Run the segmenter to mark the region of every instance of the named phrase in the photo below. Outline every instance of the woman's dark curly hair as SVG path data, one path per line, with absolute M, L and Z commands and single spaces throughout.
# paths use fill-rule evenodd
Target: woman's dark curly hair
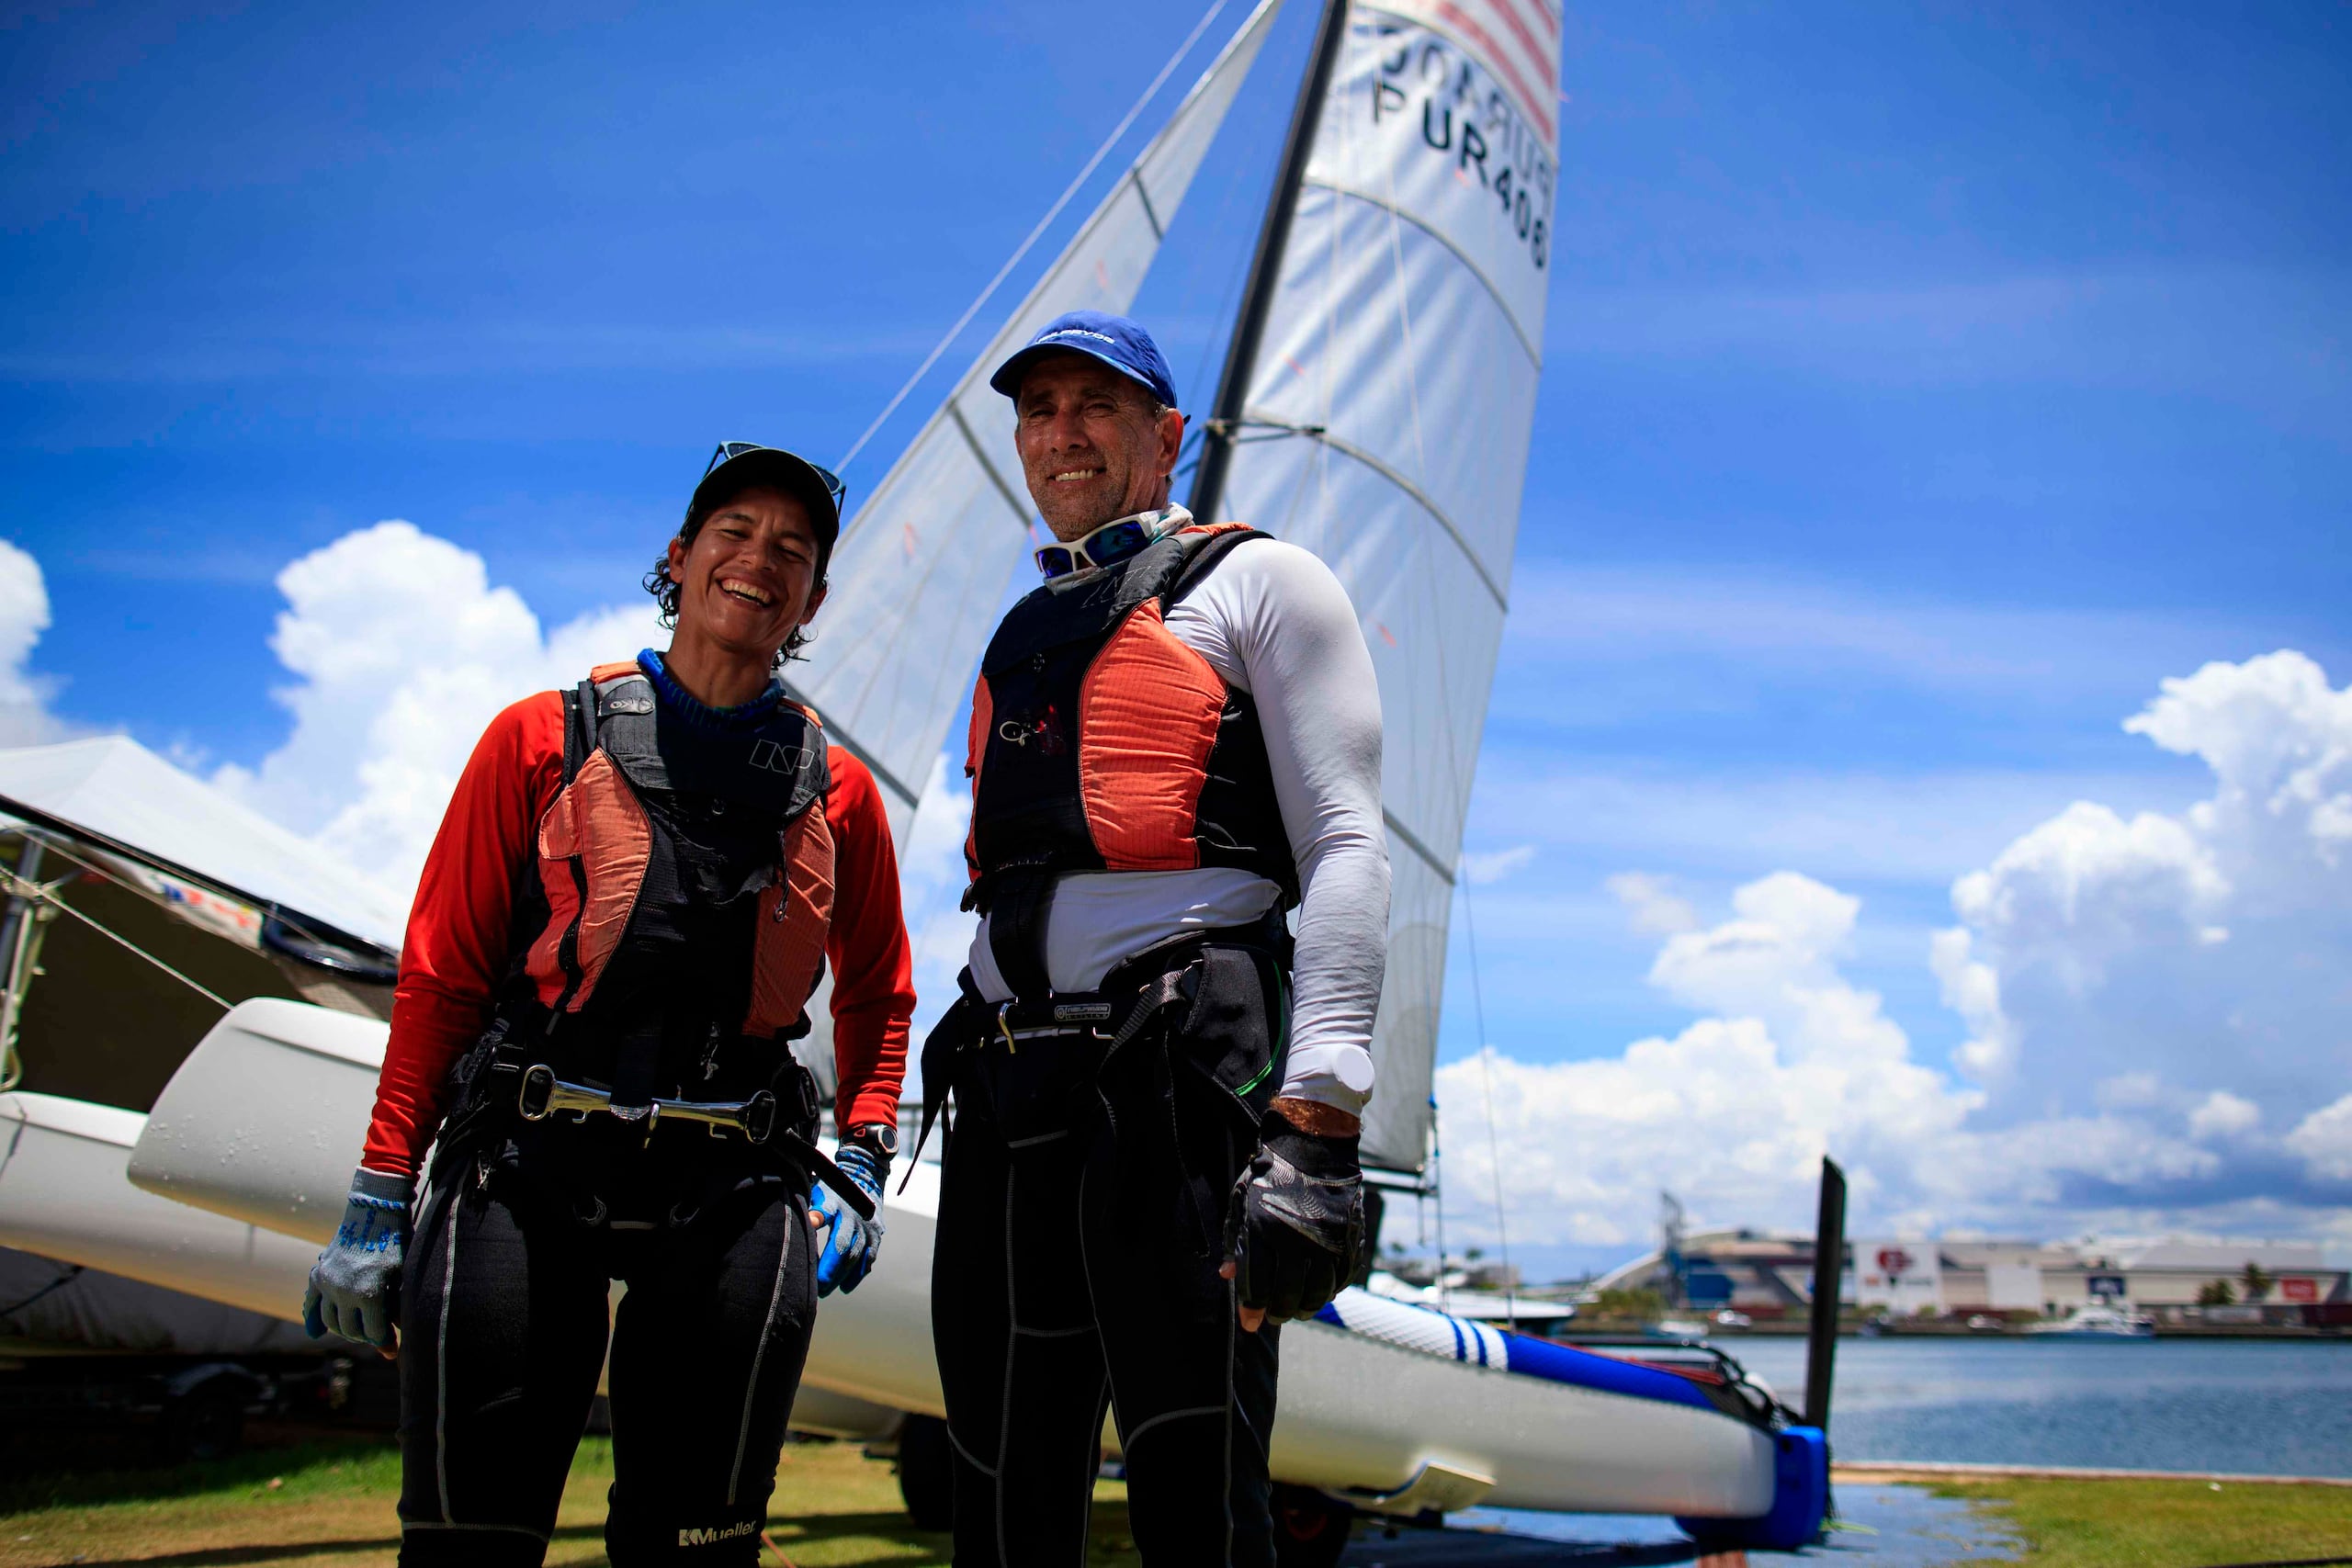
M 659 625 L 673 629 L 677 622 L 683 586 L 668 576 L 669 558 L 666 547 L 641 581 L 644 588 L 657 601 Z M 734 493 L 718 497 L 698 511 L 691 509 L 674 538 L 689 549 L 707 517 L 736 498 Z M 779 671 L 787 661 L 798 659 L 812 635 L 804 628 L 796 628 L 778 650 L 773 665 Z M 811 596 L 825 590 L 831 547 L 820 543 L 812 581 Z

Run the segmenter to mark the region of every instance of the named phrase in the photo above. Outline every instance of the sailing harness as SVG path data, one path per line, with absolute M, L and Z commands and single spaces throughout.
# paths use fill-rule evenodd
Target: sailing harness
M 987 649 L 974 696 L 967 769 L 975 788 L 964 907 L 989 916 L 991 953 L 1014 998 L 987 1002 L 965 971 L 961 995 L 927 1040 L 922 1056 L 923 1114 L 918 1153 L 949 1093 L 985 1093 L 1013 1136 L 1049 1136 L 1069 1113 L 1071 1097 L 1120 1076 L 1118 1060 L 1141 1039 L 1150 1043 L 1150 1077 L 1164 1086 L 1181 1063 L 1209 1078 L 1242 1136 L 1251 1136 L 1281 1080 L 1292 947 L 1283 917 L 1299 899 L 1296 868 L 1276 801 L 1256 705 L 1168 629 L 1165 617 L 1239 544 L 1267 536 L 1238 524 L 1184 527 L 1106 567 L 1047 582 L 1012 607 Z M 1238 928 L 1182 932 L 1123 961 L 1090 993 L 1055 993 L 1046 973 L 1046 930 L 1057 879 L 1070 873 L 1183 870 L 1217 865 L 1240 867 L 1275 885 L 1281 896 L 1261 919 Z
M 685 1123 L 798 1168 L 869 1217 L 873 1201 L 813 1144 L 820 1106 L 815 1080 L 787 1048 L 809 1028 L 804 1007 L 821 973 L 833 890 L 833 843 L 822 804 L 831 783 L 820 725 L 778 692 L 750 722 L 713 724 L 666 710 L 646 672 L 634 662 L 602 666 L 564 696 L 565 742 L 560 787 L 539 822 L 516 921 L 518 952 L 491 1028 L 456 1069 L 460 1091 L 435 1164 L 482 1158 L 485 1146 L 513 1133 L 596 1123 L 611 1147 L 650 1146 L 660 1127 Z M 601 1213 L 594 1199 L 574 1208 Z
M 1263 734 L 1250 694 L 1229 686 L 1204 657 L 1170 632 L 1164 619 L 1238 545 L 1265 536 L 1238 523 L 1181 528 L 1113 565 L 1046 582 L 1012 608 L 989 645 L 974 694 L 966 767 L 975 793 L 964 908 L 989 916 L 991 951 L 1007 986 L 1024 1001 L 1047 997 L 1045 933 L 1055 884 L 1062 874 L 1239 867 L 1277 886 L 1284 911 L 1299 900 L 1297 872 L 1275 798 Z
M 1039 1002 L 990 1002 L 980 997 L 967 969 L 958 976 L 960 994 L 926 1039 L 920 1060 L 923 1111 L 914 1151 L 919 1155 L 950 1095 L 984 1098 L 989 1118 L 1016 1145 L 1067 1135 L 1089 1092 L 1106 1092 L 1114 1082 L 1139 1077 L 1172 1116 L 1174 1075 L 1180 1072 L 1213 1089 L 1209 1099 L 1235 1119 L 1236 1136 L 1252 1137 L 1279 1085 L 1288 1033 L 1288 980 L 1294 947 L 1278 909 L 1246 926 L 1182 932 L 1115 964 L 1094 992 L 1052 994 Z

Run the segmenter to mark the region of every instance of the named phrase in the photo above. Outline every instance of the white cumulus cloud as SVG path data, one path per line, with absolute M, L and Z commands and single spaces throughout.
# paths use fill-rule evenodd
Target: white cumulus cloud
M 2199 1142 L 2233 1138 L 2254 1132 L 2261 1122 L 2261 1111 L 2255 1103 L 2223 1089 L 2212 1090 L 2192 1109 L 2187 1120 L 2190 1137 Z
M 1461 862 L 1464 873 L 1471 884 L 1484 886 L 1501 882 L 1531 863 L 1537 854 L 1536 846 L 1530 844 L 1521 844 L 1493 852 L 1464 853 Z
M 2332 690 L 2321 667 L 2300 652 L 2281 651 L 2163 681 L 2158 696 L 2123 727 L 2174 753 L 2199 758 L 2212 773 L 2212 795 L 2177 815 L 2144 811 L 2128 819 L 2099 804 L 2078 801 L 2007 845 L 1987 867 L 1958 877 L 1951 897 L 1961 925 L 1935 938 L 1934 971 L 1973 1033 L 1957 1060 L 1993 1090 L 2003 1118 L 2033 1114 L 2123 1074 L 2145 1073 L 2197 1103 L 2193 1123 L 2207 1139 L 2291 1124 L 2306 1107 L 2334 1100 L 2352 1081 L 2341 1043 L 2352 1021 L 2352 689 Z
M 1603 885 L 1624 908 L 1635 932 L 1645 935 L 1665 935 L 1696 930 L 1701 923 L 1695 908 L 1685 899 L 1673 893 L 1668 879 L 1637 871 L 1611 875 Z
M 1930 939 L 1929 967 L 1939 981 L 1944 1004 L 1961 1016 L 1971 1031 L 1971 1037 L 1954 1052 L 1962 1071 L 1981 1083 L 2001 1078 L 2013 1069 L 2017 1056 L 2016 1031 L 2001 1006 L 1999 975 L 1991 965 L 1973 959 L 1972 934 L 1963 928 L 1933 932 Z
M 1728 919 L 1707 926 L 1657 878 L 1629 873 L 1608 885 L 1639 929 L 1662 939 L 1648 982 L 1701 1016 L 1678 1033 L 1638 1041 L 1615 1056 L 1538 1065 L 1490 1051 L 1438 1072 L 1446 1185 L 1471 1232 L 1495 1178 L 1483 1120 L 1491 1095 L 1513 1237 L 1534 1242 L 1621 1244 L 1645 1235 L 1658 1189 L 1670 1187 L 1701 1222 L 1804 1225 L 1820 1154 L 1835 1154 L 1853 1178 L 1857 1222 L 1907 1231 L 1962 1226 L 2061 1235 L 2091 1224 L 2336 1235 L 2352 1166 L 2352 688 L 2334 690 L 2315 661 L 2289 650 L 2172 679 L 2126 729 L 2211 769 L 2212 794 L 2184 812 L 2123 814 L 2091 800 L 2066 806 L 1952 885 L 1957 927 L 1933 934 L 1925 956 L 1945 1003 L 1968 1029 L 1947 1070 L 1919 1057 L 1906 1031 L 1842 971 L 1862 915 L 1860 899 L 1811 877 L 1784 870 L 1737 888 Z
M 277 581 L 288 604 L 278 617 L 270 646 L 297 681 L 276 694 L 294 717 L 289 738 L 254 769 L 223 768 L 216 780 L 254 807 L 403 890 L 413 886 L 462 767 L 484 728 L 502 707 L 531 693 L 577 682 L 594 663 L 632 657 L 639 648 L 663 640 L 650 599 L 583 615 L 548 633 L 514 589 L 492 585 L 481 557 L 400 520 L 352 533 L 289 564 Z
M 1481 1200 L 1495 1188 L 1485 1119 L 1491 1102 L 1502 1159 L 1502 1189 L 1514 1238 L 1548 1243 L 1626 1244 L 1645 1235 L 1659 1189 L 1672 1189 L 1701 1224 L 1807 1224 L 1822 1155 L 1838 1157 L 1852 1182 L 1856 1222 L 1908 1230 L 1964 1224 L 2005 1225 L 2063 1204 L 2083 1182 L 2177 1181 L 2211 1174 L 2216 1157 L 2141 1116 L 2100 1109 L 2004 1129 L 1979 1126 L 1984 1092 L 1916 1058 L 1907 1033 L 1883 1012 L 1880 997 L 1851 985 L 1838 966 L 1860 919 L 1860 900 L 1799 874 L 1781 872 L 1737 889 L 1731 920 L 1667 938 L 1649 974 L 1653 986 L 1708 1014 L 1672 1036 L 1639 1040 L 1617 1056 L 1553 1064 L 1526 1063 L 1493 1051 L 1446 1065 L 1436 1075 L 1447 1190 Z M 1490 1230 L 1476 1199 L 1453 1201 L 1472 1235 Z
M 2289 1150 L 2303 1161 L 2312 1175 L 2318 1179 L 2352 1181 L 2352 1094 L 2348 1094 L 2305 1117 L 2284 1140 Z
M 0 746 L 35 745 L 65 738 L 69 732 L 49 711 L 53 683 L 29 671 L 31 654 L 52 620 L 43 570 L 32 555 L 10 542 L 0 539 Z

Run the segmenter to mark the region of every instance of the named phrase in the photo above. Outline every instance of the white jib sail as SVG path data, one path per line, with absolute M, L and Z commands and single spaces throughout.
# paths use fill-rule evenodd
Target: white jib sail
M 1262 0 L 1054 265 L 1001 327 L 846 528 L 830 570 L 830 592 L 805 664 L 789 672 L 793 688 L 819 708 L 832 738 L 865 760 L 882 786 L 895 836 L 902 847 L 926 776 L 967 691 L 1013 570 L 1024 559 L 1034 509 L 1013 455 L 1011 403 L 986 385 L 994 367 L 1057 315 L 1074 309 L 1125 312 L 1275 17 L 1281 0 Z
M 1366 1163 L 1408 1172 L 1423 1169 L 1433 1117 L 1429 1100 L 1453 880 L 1507 599 L 1541 360 L 1555 191 L 1560 14 L 1557 0 L 1383 0 L 1355 6 L 1321 119 L 1250 396 L 1222 510 L 1320 554 L 1351 593 L 1379 678 L 1385 721 L 1384 802 L 1393 868 L 1392 941 L 1374 1047 L 1378 1077 L 1363 1137 Z

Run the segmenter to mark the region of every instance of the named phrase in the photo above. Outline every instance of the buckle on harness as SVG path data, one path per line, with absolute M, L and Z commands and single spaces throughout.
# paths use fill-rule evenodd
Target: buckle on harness
M 1061 1024 L 1015 1028 L 1011 1023 L 1009 1015 L 1017 1003 L 1009 999 L 998 1004 L 995 1020 L 998 1035 L 1007 1046 L 1008 1052 L 1016 1054 L 1019 1041 L 1064 1037 L 1091 1032 L 1087 1029 L 1074 1024 Z M 1097 1038 L 1109 1038 L 1096 1029 Z M 1057 1017 L 1066 1010 L 1057 1008 Z
M 642 1122 L 648 1134 L 666 1119 L 705 1124 L 714 1138 L 730 1128 L 757 1146 L 769 1143 L 775 1130 L 776 1103 L 774 1095 L 764 1089 L 737 1101 L 695 1101 L 655 1099 L 643 1105 L 616 1105 L 609 1091 L 560 1080 L 549 1065 L 537 1064 L 526 1070 L 517 1092 L 516 1110 L 526 1122 L 543 1122 L 558 1112 L 570 1112 L 583 1122 L 590 1114 L 605 1113 L 627 1122 Z
M 590 1114 L 604 1113 L 643 1123 L 648 1134 L 663 1118 L 704 1123 L 715 1138 L 726 1128 L 739 1132 L 754 1145 L 779 1145 L 865 1220 L 874 1218 L 876 1201 L 830 1158 L 795 1129 L 777 1125 L 775 1099 L 769 1090 L 760 1089 L 744 1100 L 715 1102 L 654 1100 L 642 1107 L 614 1106 L 609 1091 L 560 1080 L 548 1064 L 537 1064 L 526 1070 L 517 1095 L 517 1111 L 526 1122 L 542 1122 L 560 1111 L 569 1111 L 583 1122 Z

